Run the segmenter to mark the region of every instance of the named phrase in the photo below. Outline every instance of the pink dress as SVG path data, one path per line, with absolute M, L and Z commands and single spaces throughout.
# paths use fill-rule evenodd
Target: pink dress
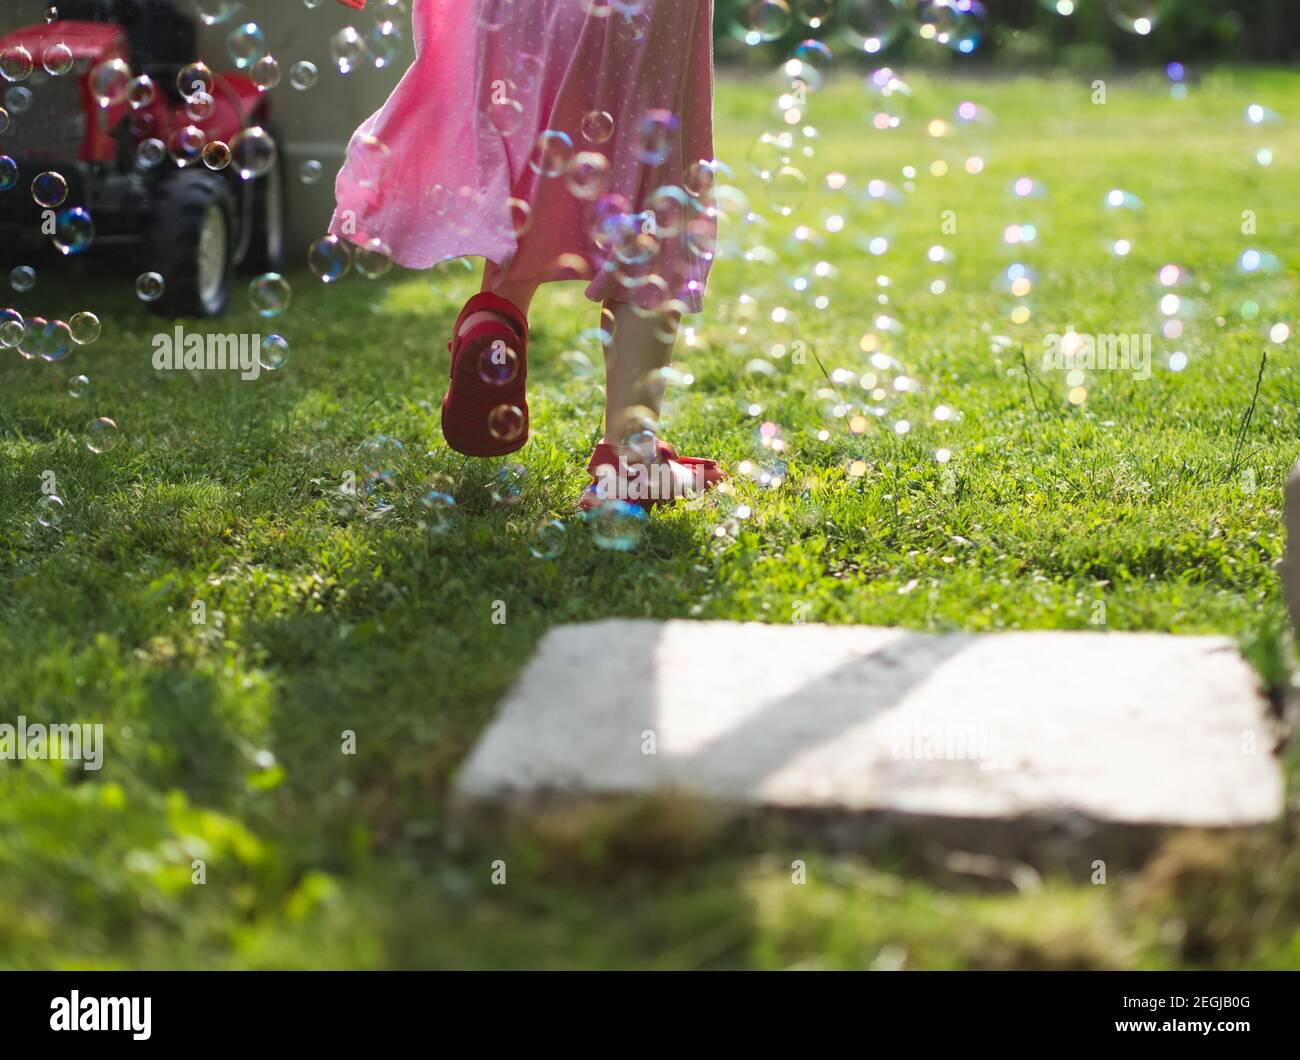
M 690 312 L 699 311 L 717 239 L 712 194 L 712 0 L 414 0 L 413 21 L 417 58 L 382 108 L 356 130 L 336 185 L 337 207 L 330 231 L 361 245 L 378 239 L 397 264 L 417 270 L 460 255 L 482 257 L 503 266 L 512 281 L 588 280 L 587 296 L 658 307 L 675 298 Z

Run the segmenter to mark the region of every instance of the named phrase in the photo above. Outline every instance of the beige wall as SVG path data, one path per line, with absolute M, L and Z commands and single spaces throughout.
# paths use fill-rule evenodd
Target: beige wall
M 349 138 L 357 126 L 383 103 L 413 58 L 409 14 L 403 15 L 398 25 L 404 39 L 404 51 L 388 69 L 362 68 L 343 78 L 336 70 L 330 52 L 331 37 L 340 29 L 351 24 L 364 34 L 374 25 L 375 15 L 340 6 L 333 0 L 325 0 L 318 10 L 307 10 L 300 0 L 244 0 L 244 14 L 238 21 L 257 21 L 265 32 L 271 53 L 281 61 L 282 81 L 273 93 L 272 110 L 286 140 L 285 174 L 289 191 L 290 259 L 324 232 L 333 209 L 334 177 L 342 161 Z M 202 58 L 217 70 L 231 67 L 225 45 L 230 26 L 206 28 L 199 39 Z M 314 62 L 321 73 L 316 85 L 303 93 L 293 88 L 287 79 L 290 66 L 301 58 Z M 321 162 L 326 173 L 315 186 L 303 185 L 299 179 L 300 165 L 311 158 Z M 378 8 L 377 0 L 371 0 L 369 8 Z

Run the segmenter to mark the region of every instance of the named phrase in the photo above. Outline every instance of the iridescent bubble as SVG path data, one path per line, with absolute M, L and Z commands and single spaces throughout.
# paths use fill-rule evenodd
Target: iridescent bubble
M 815 91 L 821 87 L 825 77 L 830 71 L 834 58 L 832 50 L 824 42 L 817 40 L 804 40 L 796 46 L 782 68 L 783 73 L 793 86 L 801 84 L 811 91 Z
M 316 160 L 308 160 L 302 163 L 299 173 L 301 182 L 307 185 L 313 185 L 319 182 L 323 175 L 323 168 L 322 163 Z
M 377 69 L 383 69 L 391 65 L 398 57 L 403 40 L 402 33 L 393 21 L 385 19 L 375 23 L 367 38 L 367 47 L 373 66 Z
M 85 252 L 93 243 L 95 235 L 95 226 L 91 216 L 82 206 L 61 211 L 56 215 L 55 232 L 51 241 L 63 256 L 71 256 Z
M 845 37 L 856 47 L 869 54 L 876 54 L 889 45 L 906 25 L 904 12 L 890 0 L 840 0 L 839 9 L 840 23 Z
M 614 120 L 608 112 L 599 110 L 594 110 L 587 113 L 582 119 L 580 129 L 583 138 L 590 143 L 599 144 L 607 142 L 613 134 L 614 128 Z
M 355 247 L 354 259 L 357 270 L 362 276 L 372 280 L 381 278 L 392 269 L 391 249 L 380 238 L 374 238 L 362 246 Z
M 147 302 L 154 302 L 161 298 L 165 291 L 165 280 L 158 272 L 145 272 L 136 279 L 136 293 L 140 300 Z
M 424 513 L 422 525 L 427 534 L 436 535 L 444 533 L 453 525 L 456 508 L 456 501 L 449 488 L 443 488 L 445 476 L 435 476 L 436 481 L 430 481 L 431 488 L 424 493 L 419 502 Z
M 522 436 L 525 426 L 525 420 L 522 412 L 518 407 L 507 404 L 501 404 L 492 409 L 488 416 L 487 423 L 488 430 L 492 437 L 500 441 L 511 442 Z
M 129 66 L 124 60 L 116 58 L 102 62 L 93 68 L 90 77 L 91 90 L 99 106 L 105 109 L 118 105 L 126 100 L 133 80 L 133 75 Z
M 780 215 L 788 217 L 801 205 L 806 195 L 808 186 L 807 179 L 801 170 L 791 166 L 783 166 L 773 174 L 772 180 L 767 186 L 767 195 L 769 203 Z
M 156 97 L 156 86 L 153 80 L 147 76 L 141 76 L 133 79 L 128 86 L 126 97 L 128 104 L 135 110 L 141 110 L 151 105 Z
M 268 91 L 275 88 L 280 82 L 282 74 L 279 62 L 272 55 L 266 55 L 256 61 L 250 71 L 250 78 L 260 91 Z
M 572 154 L 572 140 L 566 133 L 547 129 L 540 134 L 529 160 L 529 168 L 535 173 L 547 178 L 559 177 L 566 169 Z
M 211 96 L 215 86 L 215 76 L 207 65 L 201 62 L 196 62 L 185 65 L 177 74 L 177 88 L 183 99 L 189 101 L 206 96 Z
M 74 56 L 72 50 L 66 43 L 58 42 L 47 47 L 42 54 L 42 64 L 47 73 L 53 76 L 62 76 L 71 72 L 74 64 Z
M 21 115 L 30 111 L 34 97 L 30 89 L 22 85 L 8 87 L 2 100 L 12 115 Z
M 101 323 L 97 315 L 89 311 L 82 311 L 73 315 L 68 323 L 72 340 L 78 345 L 90 345 L 97 341 L 101 334 Z
M 29 266 L 17 266 L 10 273 L 10 284 L 15 291 L 22 293 L 30 292 L 36 285 L 36 270 Z
M 66 180 L 61 174 L 51 171 L 47 171 L 34 178 L 31 187 L 32 196 L 37 204 L 48 209 L 53 209 L 59 206 L 66 200 L 68 192 L 68 185 Z
M 57 320 L 45 322 L 43 332 L 39 340 L 41 357 L 48 362 L 57 362 L 66 358 L 72 351 L 74 344 L 69 325 L 62 321 Z
M 93 453 L 101 454 L 114 448 L 118 441 L 118 426 L 115 421 L 107 417 L 100 417 L 91 421 L 87 429 L 86 448 Z
M 231 148 L 224 141 L 214 140 L 205 145 L 202 152 L 202 161 L 207 168 L 214 171 L 224 170 L 230 165 L 232 158 Z
M 242 179 L 247 180 L 260 178 L 270 172 L 277 162 L 278 150 L 274 139 L 262 126 L 253 126 L 238 133 L 231 141 L 230 148 L 236 169 Z
M 494 128 L 505 138 L 509 139 L 516 135 L 523 127 L 525 114 L 521 103 L 513 99 L 504 98 L 493 100 L 489 107 L 488 116 L 490 121 Z
M 522 496 L 527 477 L 527 469 L 522 465 L 513 463 L 502 466 L 498 471 L 489 490 L 490 497 L 495 503 L 510 506 L 518 503 Z
M 207 143 L 207 137 L 202 129 L 194 125 L 188 125 L 175 130 L 168 139 L 167 152 L 178 166 L 185 167 L 195 164 L 201 159 L 203 150 Z
M 327 285 L 336 283 L 345 277 L 352 269 L 353 256 L 350 244 L 333 235 L 328 235 L 314 242 L 309 249 L 308 262 L 313 273 Z
M 639 125 L 639 138 L 637 157 L 643 162 L 649 165 L 659 165 L 666 161 L 674 147 L 680 125 L 678 118 L 671 112 L 663 109 L 655 109 L 646 112 Z
M 213 26 L 222 24 L 228 21 L 240 8 L 239 0 L 194 0 L 194 6 L 197 14 L 205 26 Z
M 307 91 L 317 83 L 319 75 L 318 69 L 314 63 L 306 60 L 300 60 L 291 67 L 290 74 L 290 83 L 297 91 Z
M 743 0 L 737 13 L 736 32 L 740 39 L 752 46 L 776 40 L 785 35 L 793 23 L 793 15 L 786 0 Z
M 37 522 L 41 527 L 49 529 L 60 529 L 63 523 L 65 511 L 65 503 L 59 496 L 51 494 L 42 497 L 37 504 Z
M 68 386 L 68 392 L 71 397 L 79 399 L 85 396 L 89 389 L 90 385 L 89 377 L 83 374 L 79 374 L 69 379 Z
M 227 40 L 227 49 L 232 61 L 240 70 L 250 68 L 267 54 L 265 33 L 257 23 L 247 22 L 232 29 Z
M 167 147 L 161 140 L 154 138 L 143 140 L 137 150 L 137 164 L 144 169 L 154 169 L 167 157 Z
M 19 168 L 15 160 L 6 155 L 0 155 L 0 192 L 9 191 L 17 185 L 19 177 Z
M 8 131 L 11 124 L 11 120 L 9 112 L 2 106 L 0 106 L 0 136 Z
M 262 369 L 269 371 L 274 371 L 280 369 L 287 363 L 290 353 L 290 346 L 288 342 L 282 335 L 273 334 L 264 337 L 261 343 L 259 353 L 259 363 Z
M 15 83 L 23 81 L 31 75 L 34 65 L 34 61 L 30 52 L 23 45 L 9 45 L 0 52 L 0 75 L 7 81 Z
M 574 155 L 567 167 L 565 176 L 567 188 L 574 197 L 583 200 L 592 200 L 597 198 L 607 190 L 610 178 L 610 161 L 600 152 L 582 151 Z
M 799 21 L 813 29 L 819 29 L 828 23 L 833 15 L 835 4 L 834 0 L 793 0 L 792 7 L 793 14 Z
M 583 513 L 583 520 L 590 526 L 594 542 L 602 549 L 616 551 L 632 551 L 639 545 L 648 517 L 646 511 L 638 505 L 623 500 L 607 499 Z
M 336 33 L 331 41 L 331 51 L 336 67 L 341 75 L 347 75 L 366 62 L 368 55 L 367 44 L 355 27 L 348 26 Z
M 21 348 L 25 333 L 25 323 L 20 320 L 5 320 L 0 326 L 0 347 L 9 348 Z
M 251 281 L 249 289 L 250 300 L 256 312 L 264 318 L 273 318 L 279 316 L 289 308 L 292 298 L 292 290 L 288 281 L 279 273 L 266 273 Z
M 480 351 L 477 366 L 479 378 L 486 384 L 496 386 L 504 386 L 514 382 L 519 372 L 519 358 L 517 352 L 503 340 L 497 339 Z
M 1159 20 L 1161 0 L 1106 0 L 1107 11 L 1112 19 L 1121 29 L 1139 36 L 1151 35 Z
M 546 560 L 554 559 L 563 553 L 565 543 L 566 529 L 563 523 L 557 520 L 546 520 L 541 523 L 534 533 L 530 545 L 530 553 L 535 559 Z
M 48 326 L 50 322 L 41 317 L 34 316 L 24 322 L 23 329 L 17 349 L 21 356 L 28 360 L 43 356 L 46 349 L 46 343 L 49 336 Z

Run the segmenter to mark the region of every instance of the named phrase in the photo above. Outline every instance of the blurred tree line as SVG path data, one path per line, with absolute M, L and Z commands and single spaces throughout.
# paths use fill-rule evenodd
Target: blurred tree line
M 1157 21 L 1153 32 L 1143 37 L 1122 29 L 1107 11 L 1111 0 L 1073 0 L 1074 11 L 1066 17 L 1053 10 L 1058 0 L 979 0 L 987 13 L 983 37 L 972 55 L 959 55 L 910 33 L 902 34 L 877 56 L 888 61 L 955 62 L 962 65 L 1012 65 L 1055 64 L 1090 69 L 1111 65 L 1147 65 L 1175 61 L 1289 62 L 1300 56 L 1300 0 L 1156 0 Z M 835 42 L 840 33 L 834 16 L 826 27 L 814 31 L 796 17 L 790 30 L 777 41 L 752 47 L 742 41 L 747 9 L 772 0 L 716 0 L 715 30 L 719 60 L 769 68 L 800 40 L 814 36 L 826 40 L 839 55 L 852 50 L 846 41 Z M 795 14 L 825 5 L 807 0 L 784 0 Z M 835 10 L 854 0 L 835 0 Z

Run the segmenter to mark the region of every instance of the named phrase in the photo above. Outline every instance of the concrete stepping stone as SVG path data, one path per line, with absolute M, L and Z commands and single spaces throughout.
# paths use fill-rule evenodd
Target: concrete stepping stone
M 682 792 L 743 809 L 833 810 L 854 815 L 886 814 L 895 819 L 1010 822 L 1067 814 L 1106 825 L 1235 827 L 1267 823 L 1283 810 L 1283 787 L 1272 714 L 1251 669 L 1228 638 L 1119 633 L 1041 632 L 930 635 L 890 628 L 612 619 L 551 630 L 457 778 L 456 794 L 466 800 L 536 800 L 542 796 Z

